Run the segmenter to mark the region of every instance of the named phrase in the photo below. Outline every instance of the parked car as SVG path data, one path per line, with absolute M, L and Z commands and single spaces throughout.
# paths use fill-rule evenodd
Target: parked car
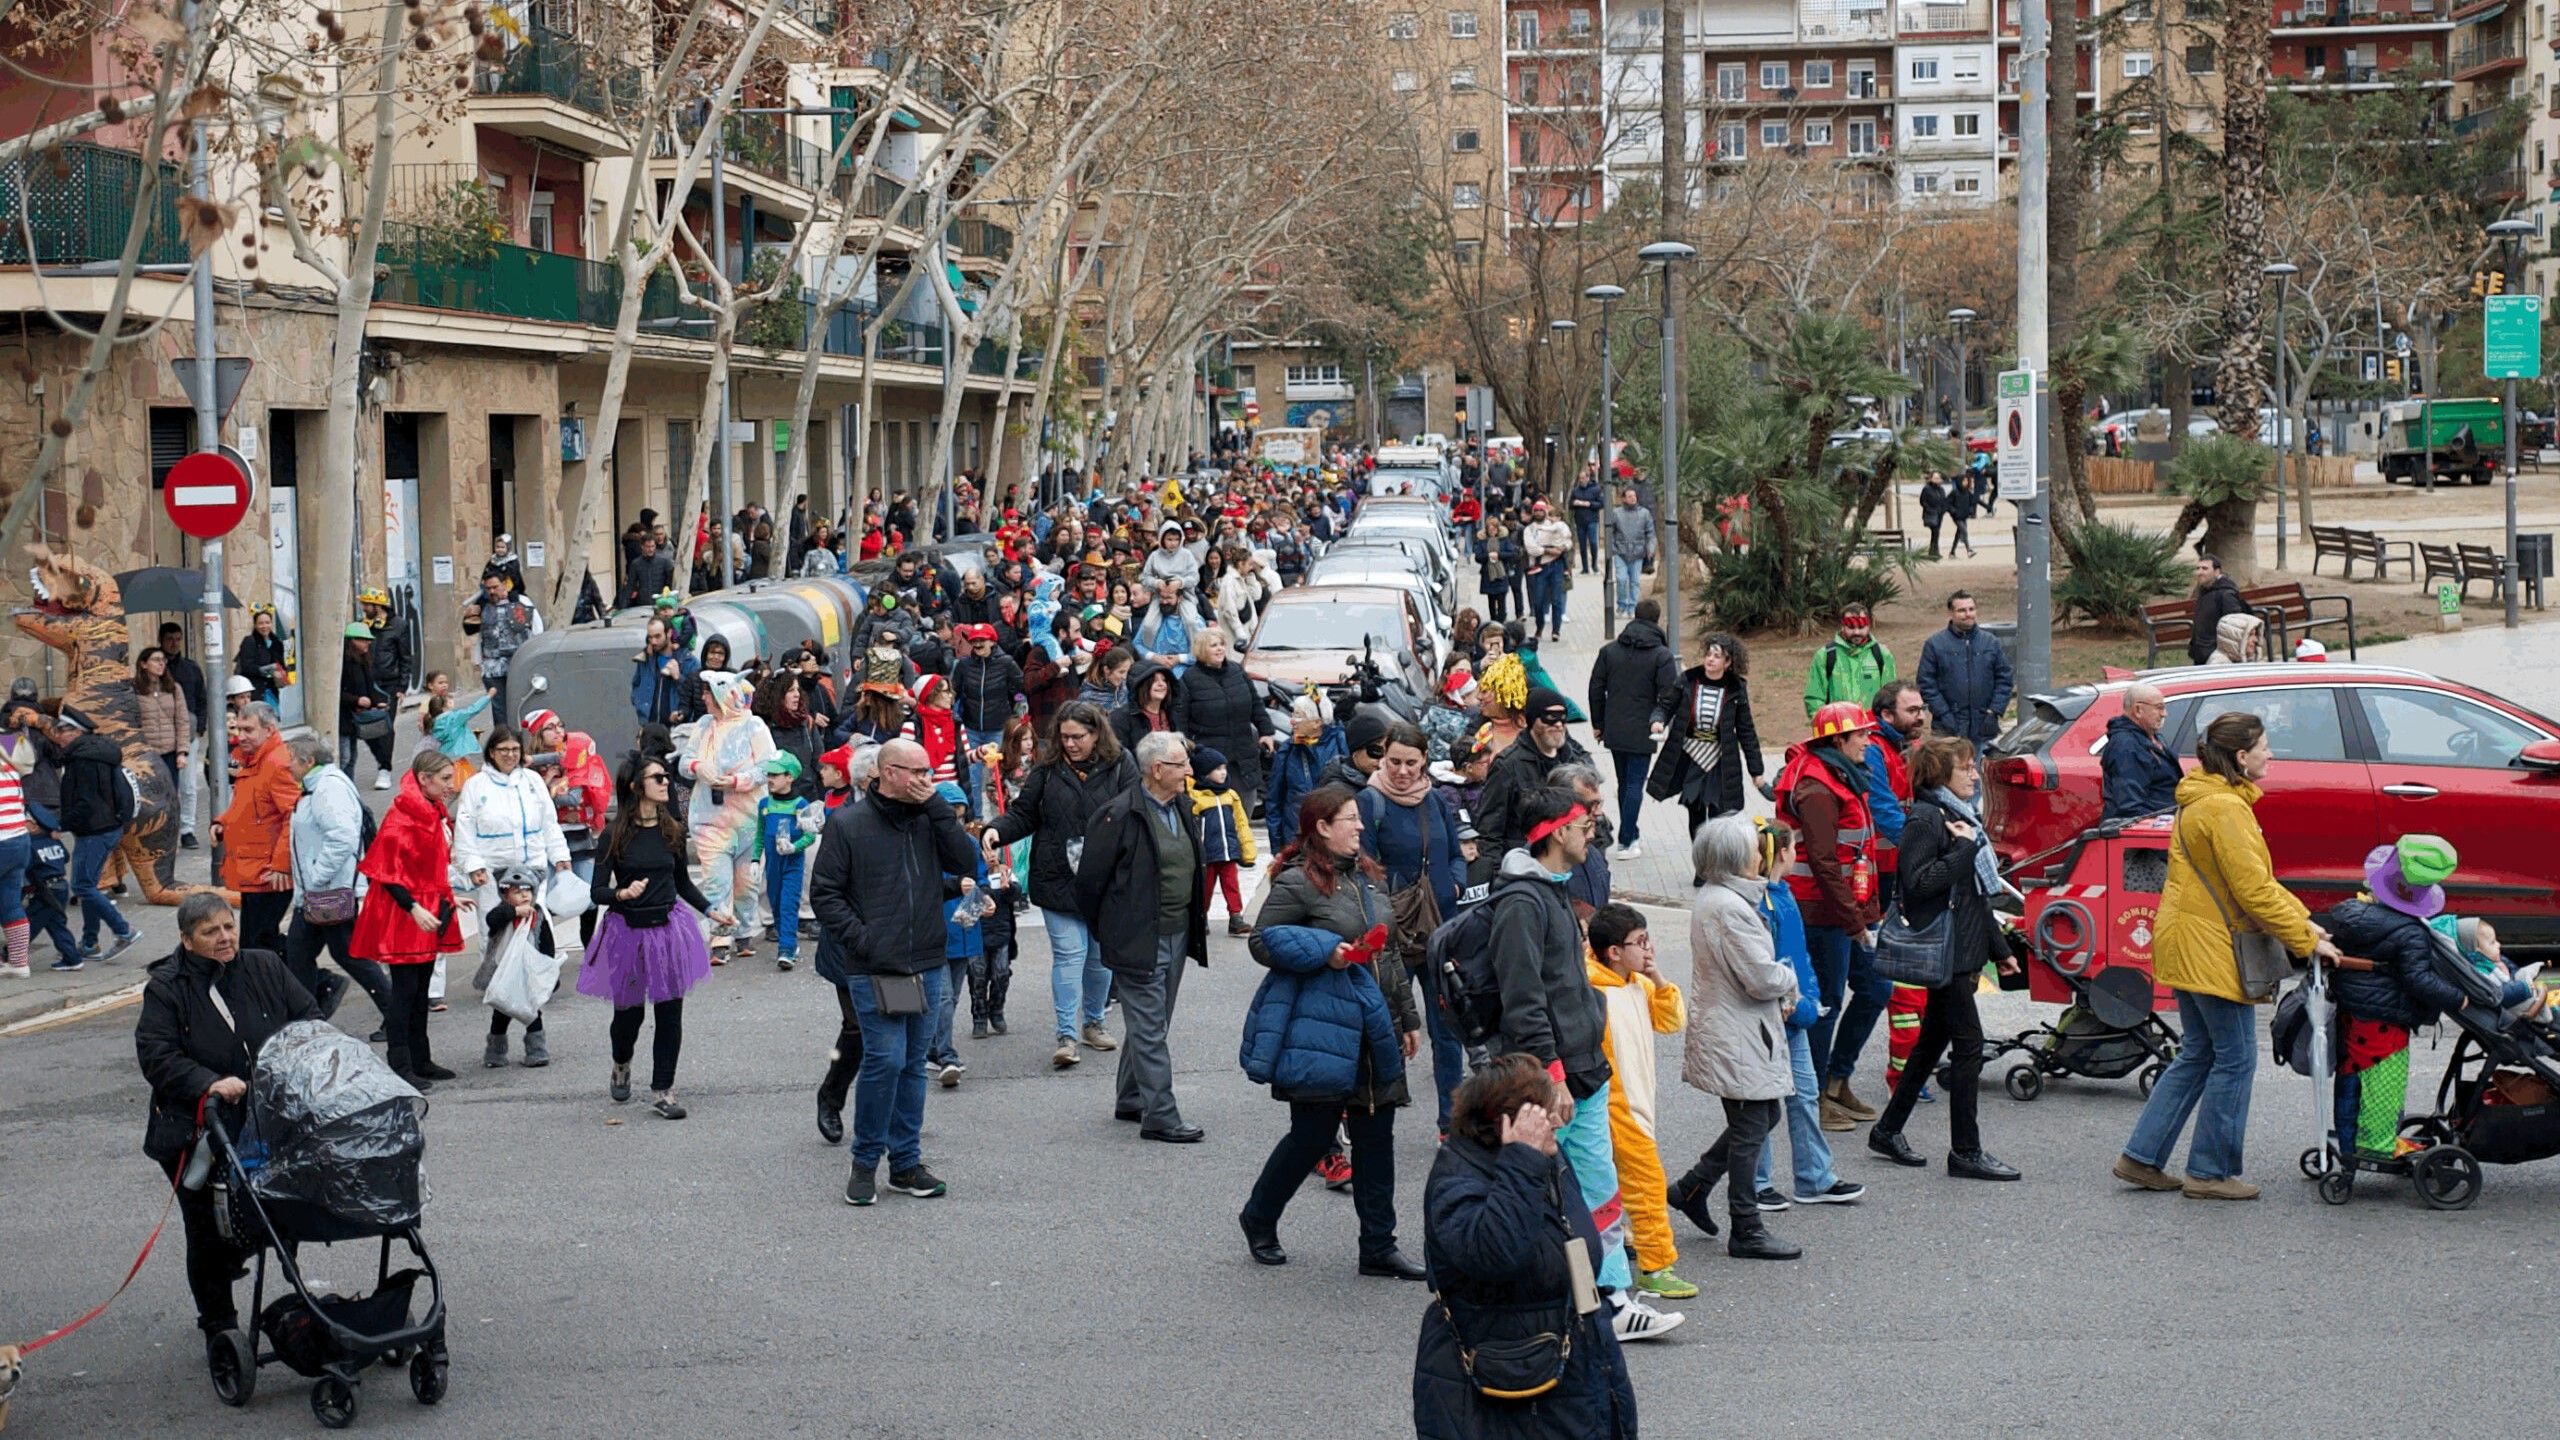
M 1279 592 L 1264 607 L 1242 656 L 1248 676 L 1258 682 L 1326 686 L 1341 683 L 1360 661 L 1365 641 L 1373 645 L 1378 664 L 1418 696 L 1436 694 L 1436 642 L 1411 591 L 1389 585 L 1296 586 Z
M 2537 945 L 2560 944 L 2560 857 L 2528 837 L 2560 832 L 2560 724 L 2497 695 L 2411 669 L 2369 664 L 2270 664 L 2153 670 L 2138 677 L 2161 688 L 2169 703 L 2161 735 L 2175 753 L 2192 758 L 2197 734 L 2216 715 L 2243 710 L 2265 719 L 2274 755 L 2258 812 L 2281 881 L 2318 909 L 2350 896 L 2363 884 L 2363 857 L 2374 845 L 2412 831 L 2443 835 L 2461 852 L 2462 870 L 2446 887 L 2454 910 L 2495 917 L 2508 940 Z M 2119 711 L 2128 680 L 2027 697 L 2015 721 L 1986 752 L 1986 819 L 1999 854 L 2010 863 L 2061 846 L 2098 823 L 2105 726 Z
M 2171 417 L 2167 407 L 2149 407 L 2115 412 L 2096 421 L 2088 428 L 2092 451 L 2103 452 L 2108 434 L 2113 431 L 2120 451 L 2129 451 L 2136 442 L 2147 437 L 2165 438 Z M 2202 438 L 2219 432 L 2220 426 L 2216 417 L 2200 408 L 2191 410 L 2187 424 L 2189 438 Z
M 1439 548 L 1430 540 L 1406 530 L 1355 530 L 1325 549 L 1324 558 L 1362 556 L 1364 563 L 1388 558 L 1400 565 L 1413 566 L 1428 581 L 1433 598 L 1442 611 L 1454 611 L 1455 591 L 1452 567 Z
M 1412 595 L 1431 641 L 1428 653 L 1435 671 L 1443 668 L 1453 633 L 1452 611 L 1444 607 L 1429 577 L 1400 551 L 1392 549 L 1345 550 L 1338 547 L 1316 561 L 1307 572 L 1305 588 L 1323 589 L 1344 586 L 1390 586 Z

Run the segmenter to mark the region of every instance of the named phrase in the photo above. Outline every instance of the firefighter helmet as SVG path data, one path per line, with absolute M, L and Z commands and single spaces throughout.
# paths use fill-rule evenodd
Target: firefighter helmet
M 1875 729 L 1877 722 L 1866 708 L 1849 701 L 1837 701 L 1822 706 L 1814 713 L 1811 740 L 1818 741 Z

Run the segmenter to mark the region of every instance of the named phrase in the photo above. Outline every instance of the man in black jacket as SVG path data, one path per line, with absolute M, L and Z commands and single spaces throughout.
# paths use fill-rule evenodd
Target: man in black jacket
M 926 1092 L 925 1065 L 946 983 L 944 899 L 974 890 L 975 850 L 951 805 L 935 796 L 931 763 L 921 745 L 901 738 L 881 746 L 873 789 L 860 803 L 841 806 L 829 817 L 818 848 L 810 896 L 820 930 L 818 965 L 822 976 L 838 977 L 853 1001 L 863 1040 L 863 1058 L 856 1082 L 851 1171 L 845 1194 L 848 1204 L 867 1207 L 877 1199 L 876 1172 L 883 1153 L 890 1158 L 889 1189 L 923 1198 L 939 1198 L 947 1189 L 921 1162 L 921 1133 Z
M 2226 616 L 2248 613 L 2248 608 L 2235 583 L 2223 570 L 2217 556 L 2199 549 L 2194 568 L 2196 590 L 2188 652 L 2191 665 L 2206 665 L 2215 651 L 2219 624 Z
M 1678 664 L 1660 627 L 1660 601 L 1648 596 L 1636 602 L 1634 616 L 1594 660 L 1586 707 L 1592 726 L 1612 758 L 1618 784 L 1619 842 L 1611 854 L 1620 860 L 1639 857 L 1639 820 L 1651 758 L 1679 701 Z
M 175 953 L 149 967 L 135 1033 L 136 1055 L 151 1092 L 144 1150 L 173 1179 L 195 1133 L 198 1107 L 209 1099 L 236 1135 L 241 1127 L 247 1084 L 258 1051 L 275 1032 L 292 1021 L 320 1018 L 316 1004 L 274 953 L 240 949 L 238 917 L 218 894 L 199 891 L 182 902 L 176 915 L 182 941 Z M 180 1189 L 177 1201 L 186 1234 L 188 1281 L 209 1346 L 240 1325 L 232 1288 L 252 1250 L 223 1239 L 216 1228 L 210 1188 Z
M 1140 784 L 1109 799 L 1093 816 L 1075 882 L 1077 903 L 1122 1005 L 1125 1021 L 1114 1115 L 1140 1123 L 1142 1138 L 1180 1144 L 1197 1143 L 1205 1132 L 1182 1119 L 1173 1092 L 1168 1037 L 1185 959 L 1207 965 L 1206 865 L 1201 859 L 1201 831 L 1187 792 L 1191 766 L 1185 741 L 1172 731 L 1158 731 L 1141 738 L 1136 755 Z
M 675 580 L 673 560 L 663 553 L 654 533 L 639 536 L 637 554 L 626 567 L 626 581 L 616 603 L 621 608 L 633 608 L 651 605 L 659 594 L 674 587 Z
M 130 778 L 122 773 L 123 754 L 116 742 L 96 733 L 94 722 L 82 712 L 65 703 L 54 725 L 54 739 L 61 752 L 60 822 L 75 837 L 72 852 L 71 891 L 83 908 L 83 957 L 112 960 L 138 942 L 137 933 L 98 884 L 106 864 L 135 813 L 136 796 Z M 94 954 L 102 924 L 116 936 L 115 943 L 101 955 Z
M 1529 793 L 1545 785 L 1549 774 L 1559 765 L 1574 762 L 1590 763 L 1590 754 L 1566 734 L 1567 701 L 1562 693 L 1543 686 L 1528 690 L 1523 708 L 1524 730 L 1493 762 L 1480 795 L 1475 818 L 1480 838 L 1480 867 L 1489 870 L 1499 864 L 1508 851 L 1523 845 L 1526 828 L 1519 813 Z

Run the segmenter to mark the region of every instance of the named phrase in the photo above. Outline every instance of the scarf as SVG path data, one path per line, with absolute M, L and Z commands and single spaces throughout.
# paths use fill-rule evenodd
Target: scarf
M 2014 893 L 2000 875 L 1997 858 L 1988 840 L 1988 832 L 1974 806 L 1943 787 L 1933 787 L 1928 798 L 1950 816 L 1973 826 L 1984 838 L 1973 858 L 1978 893 L 1986 897 L 1995 897 L 2005 893 Z
M 1382 765 L 1369 776 L 1369 786 L 1400 807 L 1409 808 L 1422 804 L 1432 787 L 1427 771 L 1415 775 L 1410 786 L 1400 788 L 1390 780 L 1389 773 Z

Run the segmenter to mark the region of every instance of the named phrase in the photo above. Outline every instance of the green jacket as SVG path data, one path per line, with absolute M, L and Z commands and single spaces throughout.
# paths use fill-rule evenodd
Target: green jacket
M 1805 708 L 1808 719 L 1824 704 L 1845 700 L 1867 708 L 1883 684 L 1897 677 L 1894 659 L 1883 643 L 1872 639 L 1854 649 L 1836 637 L 1818 650 L 1811 661 L 1804 689 Z

